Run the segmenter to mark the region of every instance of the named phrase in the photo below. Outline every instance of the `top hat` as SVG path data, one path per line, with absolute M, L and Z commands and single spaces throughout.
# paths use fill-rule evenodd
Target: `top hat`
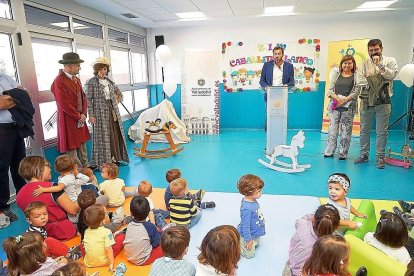
M 92 63 L 92 67 L 93 66 L 97 64 L 103 64 L 108 66 L 109 68 L 110 64 L 110 63 L 107 57 L 99 57 L 95 60 L 96 61 Z
M 78 54 L 73 52 L 70 52 L 63 54 L 62 59 L 63 60 L 59 60 L 59 63 L 62 64 L 77 64 L 85 62 L 83 61 L 85 60 L 80 59 Z

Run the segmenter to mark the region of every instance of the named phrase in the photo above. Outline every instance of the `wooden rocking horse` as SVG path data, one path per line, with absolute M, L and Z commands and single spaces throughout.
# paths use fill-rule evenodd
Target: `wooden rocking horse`
M 148 158 L 155 159 L 162 158 L 174 155 L 180 152 L 185 148 L 181 147 L 179 148 L 180 144 L 175 144 L 171 135 L 171 129 L 176 129 L 175 124 L 171 121 L 164 123 L 160 129 L 159 125 L 161 120 L 158 119 L 154 122 L 146 122 L 150 125 L 145 129 L 145 132 L 143 142 L 141 148 L 134 148 L 134 155 L 144 158 Z M 147 150 L 148 144 L 152 135 L 164 135 L 169 144 L 169 147 L 161 149 L 155 150 Z M 154 128 L 157 127 L 157 129 Z

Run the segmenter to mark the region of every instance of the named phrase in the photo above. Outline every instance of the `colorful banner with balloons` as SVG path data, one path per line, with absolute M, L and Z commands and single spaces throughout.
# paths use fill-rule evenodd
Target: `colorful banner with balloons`
M 353 40 L 333 41 L 328 43 L 328 54 L 326 76 L 325 96 L 324 103 L 323 113 L 322 132 L 328 132 L 329 123 L 328 110 L 328 106 L 331 99 L 326 96 L 330 85 L 330 73 L 333 68 L 338 68 L 341 60 L 344 55 L 352 55 L 355 59 L 357 66 L 357 68 L 361 68 L 362 62 L 368 58 L 367 45 L 369 39 L 359 39 L 357 40 Z M 355 135 L 359 135 L 360 131 L 360 121 L 359 112 L 357 112 L 354 118 L 352 134 Z
M 261 89 L 259 84 L 263 63 L 273 60 L 273 47 L 280 46 L 284 48 L 284 60 L 293 64 L 294 68 L 295 86 L 294 91 L 299 92 L 317 91 L 320 77 L 319 68 L 320 39 L 303 38 L 296 42 L 258 43 L 230 42 L 222 42 L 221 68 L 222 70 L 222 80 L 226 92 L 240 92 L 244 90 Z
M 219 78 L 220 74 L 218 65 L 219 61 L 219 53 L 216 51 L 194 50 L 184 50 L 182 57 L 181 105 L 182 119 L 186 126 L 188 134 L 218 134 L 220 127 L 219 83 Z

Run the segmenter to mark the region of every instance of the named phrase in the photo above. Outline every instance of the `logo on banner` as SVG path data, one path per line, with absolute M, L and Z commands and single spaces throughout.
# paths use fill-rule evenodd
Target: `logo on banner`
M 200 86 L 204 86 L 205 84 L 205 80 L 203 79 L 199 79 L 198 82 L 199 87 Z

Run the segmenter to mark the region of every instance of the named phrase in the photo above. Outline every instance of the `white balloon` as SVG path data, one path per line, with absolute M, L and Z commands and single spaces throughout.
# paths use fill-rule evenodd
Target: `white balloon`
M 171 81 L 165 81 L 163 85 L 163 89 L 165 93 L 168 97 L 170 97 L 176 92 L 177 88 L 177 84 Z
M 414 64 L 405 64 L 401 69 L 399 73 L 399 76 L 402 82 L 408 87 L 409 87 L 413 86 L 414 78 Z
M 155 52 L 155 55 L 158 62 L 161 66 L 165 66 L 170 60 L 172 56 L 172 54 L 170 48 L 166 45 L 162 45 L 158 46 Z

